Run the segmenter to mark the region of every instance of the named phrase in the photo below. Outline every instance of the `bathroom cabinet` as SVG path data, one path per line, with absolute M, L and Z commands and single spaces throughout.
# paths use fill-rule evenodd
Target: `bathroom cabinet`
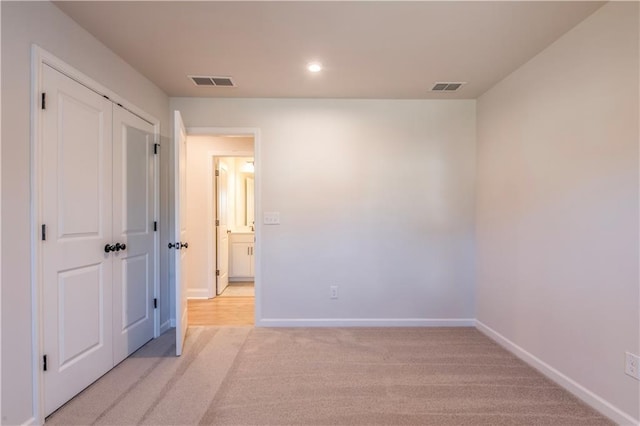
M 230 280 L 240 281 L 241 280 L 254 280 L 254 233 L 230 233 L 229 266 L 229 276 Z

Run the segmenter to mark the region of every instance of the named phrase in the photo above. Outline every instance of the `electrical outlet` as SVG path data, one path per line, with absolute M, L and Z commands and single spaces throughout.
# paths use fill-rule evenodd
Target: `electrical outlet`
M 334 285 L 330 286 L 330 299 L 338 299 L 338 286 Z
M 636 379 L 636 380 L 640 380 L 640 357 L 629 352 L 625 352 L 625 373 L 630 376 Z

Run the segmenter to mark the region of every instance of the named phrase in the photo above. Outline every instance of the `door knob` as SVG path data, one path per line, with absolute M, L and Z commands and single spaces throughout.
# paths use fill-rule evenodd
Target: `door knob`
M 180 243 L 180 248 L 188 248 L 188 242 L 184 242 L 186 243 Z
M 174 248 L 179 249 L 179 243 L 169 243 L 168 246 L 169 250 L 170 249 Z
M 125 250 L 126 248 L 126 244 L 116 243 L 115 246 L 115 251 Z
M 116 246 L 114 245 L 106 244 L 104 248 L 105 253 L 108 253 L 112 251 L 116 251 Z

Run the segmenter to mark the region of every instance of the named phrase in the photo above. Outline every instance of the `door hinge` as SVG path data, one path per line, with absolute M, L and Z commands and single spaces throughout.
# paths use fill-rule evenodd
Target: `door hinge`
M 220 270 L 216 270 L 216 276 L 219 276 L 220 274 Z
M 157 298 L 154 298 L 153 301 L 154 305 L 154 309 L 157 309 Z
M 154 154 L 158 154 L 158 151 L 160 147 L 160 144 L 156 143 L 154 143 Z
M 43 224 L 41 226 L 41 239 L 42 241 L 46 241 L 46 226 L 47 225 Z
M 43 92 L 41 95 L 41 109 L 44 110 L 46 109 L 46 93 Z
M 43 371 L 47 371 L 47 355 L 43 355 Z
M 154 233 L 155 232 L 157 232 L 157 225 L 158 225 L 157 221 L 154 221 L 153 226 Z
M 218 177 L 219 175 L 219 170 L 215 170 L 215 176 Z
M 216 220 L 215 223 L 216 226 L 219 226 L 220 224 L 219 220 Z

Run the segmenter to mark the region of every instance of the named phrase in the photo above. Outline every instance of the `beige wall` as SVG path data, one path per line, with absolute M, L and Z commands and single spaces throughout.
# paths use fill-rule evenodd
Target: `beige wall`
M 474 318 L 474 285 L 475 101 L 424 101 L 233 99 L 173 98 L 170 107 L 181 111 L 187 126 L 247 127 L 260 129 L 260 140 L 256 154 L 262 211 L 280 211 L 281 226 L 262 226 L 257 236 L 262 258 L 259 300 L 262 306 L 261 324 L 412 324 L 436 324 Z M 329 285 L 339 285 L 339 301 L 329 299 Z
M 638 198 L 638 156 L 639 128 L 638 3 L 609 3 L 478 99 L 477 275 L 477 320 L 577 384 L 610 415 L 623 424 L 639 417 L 639 382 L 624 374 L 624 351 L 639 353 Z
M 29 421 L 33 417 L 32 380 L 33 357 L 31 342 L 32 319 L 31 314 L 30 234 L 30 113 L 31 43 L 37 44 L 161 121 L 161 132 L 168 135 L 168 99 L 166 95 L 82 29 L 50 2 L 4 2 L 0 3 L 2 10 L 2 67 L 1 71 L 2 109 L 2 354 L 2 424 L 18 424 Z M 162 272 L 161 312 L 163 321 L 168 321 L 168 286 L 166 264 L 164 260 Z M 162 156 L 163 192 L 168 182 L 166 156 Z M 166 238 L 166 222 L 162 222 L 162 238 Z M 166 197 L 162 197 L 163 211 L 167 210 Z M 169 147 L 167 138 L 163 138 L 163 149 Z M 161 251 L 164 259 L 167 252 Z
M 189 297 L 212 297 L 209 291 L 209 285 L 212 280 L 210 265 L 214 265 L 215 247 L 211 245 L 209 231 L 213 231 L 210 227 L 209 221 L 215 219 L 214 211 L 215 203 L 210 206 L 207 204 L 214 201 L 209 191 L 213 187 L 208 184 L 211 177 L 212 155 L 239 153 L 253 153 L 253 137 L 225 137 L 190 135 L 187 139 L 187 213 L 189 252 L 187 259 L 188 280 L 187 287 Z M 229 187 L 228 196 L 230 200 L 235 199 L 235 161 L 225 160 L 229 167 L 228 171 Z M 227 215 L 231 222 L 231 227 L 234 227 L 235 214 L 234 203 L 230 201 Z

